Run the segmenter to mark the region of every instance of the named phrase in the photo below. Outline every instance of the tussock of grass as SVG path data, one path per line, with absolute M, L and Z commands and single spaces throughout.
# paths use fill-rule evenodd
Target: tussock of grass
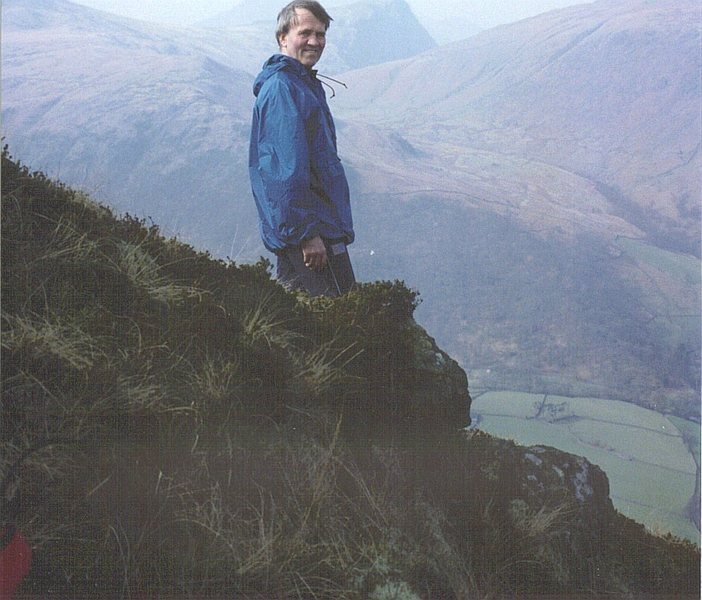
M 242 392 L 240 385 L 244 379 L 245 373 L 242 367 L 241 359 L 233 353 L 226 357 L 206 357 L 198 370 L 193 370 L 189 378 L 190 397 L 201 405 L 203 410 L 226 403 L 232 406 L 239 404 L 242 398 Z
M 452 401 L 450 384 L 438 391 L 425 387 L 438 370 L 416 354 L 420 333 L 411 320 L 418 296 L 399 282 L 367 284 L 336 300 L 289 293 L 270 279 L 268 261 L 246 266 L 215 260 L 128 216 L 116 220 L 109 210 L 17 163 L 3 153 L 2 273 L 3 283 L 2 437 L 0 463 L 4 474 L 26 450 L 48 442 L 18 468 L 16 520 L 35 548 L 35 566 L 24 588 L 25 598 L 281 598 L 347 600 L 502 598 L 533 594 L 675 593 L 680 598 L 696 596 L 699 550 L 677 540 L 657 538 L 611 511 L 600 514 L 596 533 L 589 532 L 596 519 L 579 510 L 571 493 L 563 485 L 534 498 L 519 486 L 523 449 L 480 433 L 465 435 L 444 411 L 422 412 L 417 389 L 438 401 Z
M 191 286 L 185 286 L 174 283 L 164 272 L 163 267 L 149 254 L 141 246 L 125 242 L 117 242 L 118 260 L 116 267 L 118 271 L 123 272 L 134 287 L 143 290 L 151 299 L 168 304 L 181 302 L 188 298 L 199 297 L 203 292 Z
M 93 367 L 98 358 L 103 356 L 99 342 L 86 332 L 77 324 L 69 321 L 63 322 L 60 316 L 52 320 L 39 316 L 35 319 L 10 315 L 2 315 L 5 326 L 2 338 L 2 347 L 4 351 L 22 354 L 28 354 L 37 359 L 52 359 L 59 363 L 77 370 L 84 370 Z
M 363 379 L 348 372 L 347 366 L 360 357 L 363 352 L 361 349 L 354 352 L 355 343 L 345 348 L 337 349 L 333 341 L 323 343 L 317 348 L 309 351 L 297 354 L 295 358 L 296 368 L 291 384 L 291 389 L 299 396 L 320 399 L 327 397 L 333 397 L 338 400 L 354 394 L 358 386 L 362 384 Z
M 267 293 L 256 302 L 254 306 L 245 313 L 242 320 L 243 332 L 247 337 L 250 344 L 254 346 L 260 343 L 264 343 L 270 348 L 277 347 L 283 349 L 288 349 L 294 346 L 295 341 L 300 338 L 299 334 L 289 327 L 291 318 L 286 315 L 285 306 L 277 304 L 274 293 Z
M 54 229 L 50 242 L 50 249 L 45 253 L 37 257 L 37 260 L 44 261 L 68 261 L 76 263 L 83 263 L 90 261 L 99 259 L 100 254 L 98 241 L 88 239 L 87 234 L 76 231 L 72 224 L 63 218 L 59 218 Z

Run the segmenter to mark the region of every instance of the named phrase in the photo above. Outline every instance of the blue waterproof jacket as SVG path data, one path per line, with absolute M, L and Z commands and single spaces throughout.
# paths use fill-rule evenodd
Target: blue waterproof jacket
M 322 85 L 314 70 L 309 70 L 300 62 L 289 56 L 278 54 L 271 57 L 264 65 L 254 84 L 255 103 L 254 107 L 249 152 L 249 170 L 252 189 L 259 215 L 261 235 L 266 248 L 274 252 L 319 235 L 327 239 L 341 239 L 348 243 L 353 242 L 354 236 L 347 179 L 337 153 L 335 128 Z

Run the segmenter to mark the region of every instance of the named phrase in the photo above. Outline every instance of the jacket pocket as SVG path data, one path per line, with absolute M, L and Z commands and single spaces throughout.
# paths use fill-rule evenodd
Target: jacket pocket
M 348 190 L 345 173 L 340 160 L 336 155 L 320 152 L 312 156 L 311 173 L 311 187 L 313 191 L 317 195 L 328 204 L 335 205 L 339 202 L 346 201 Z

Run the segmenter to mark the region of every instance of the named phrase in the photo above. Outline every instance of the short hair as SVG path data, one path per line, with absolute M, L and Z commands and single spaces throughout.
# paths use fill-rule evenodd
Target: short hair
M 276 41 L 280 46 L 280 37 L 287 34 L 290 30 L 297 22 L 296 9 L 304 9 L 309 11 L 325 26 L 325 30 L 329 28 L 330 24 L 333 19 L 331 17 L 320 3 L 314 0 L 293 0 L 280 11 L 277 18 L 276 35 Z

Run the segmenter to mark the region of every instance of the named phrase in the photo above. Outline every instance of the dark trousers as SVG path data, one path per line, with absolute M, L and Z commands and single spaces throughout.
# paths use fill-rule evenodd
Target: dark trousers
M 288 288 L 305 290 L 312 296 L 326 296 L 335 297 L 347 292 L 351 289 L 355 282 L 355 278 L 345 242 L 330 240 L 324 240 L 328 259 L 326 267 L 320 271 L 315 271 L 305 266 L 301 247 L 291 247 L 277 252 L 277 279 Z

